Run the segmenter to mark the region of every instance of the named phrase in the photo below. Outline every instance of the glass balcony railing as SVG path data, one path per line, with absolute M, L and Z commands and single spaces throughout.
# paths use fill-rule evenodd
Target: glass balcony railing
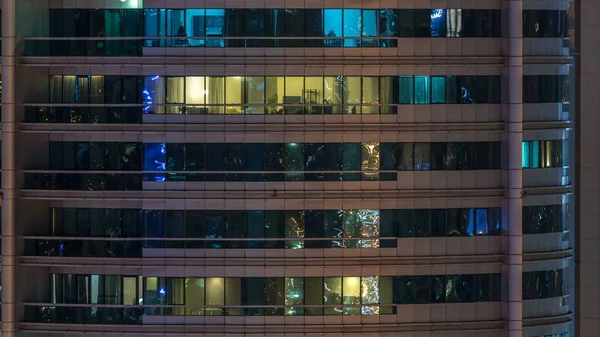
M 91 171 L 59 172 L 58 173 L 50 172 L 25 172 L 25 180 L 24 189 L 37 190 L 69 190 L 90 191 L 143 190 L 143 181 L 150 182 L 299 182 L 308 181 L 319 182 L 323 181 L 338 182 L 384 181 L 398 181 L 398 171 L 355 171 L 333 172 L 300 172 L 296 171 L 274 172 L 183 172 L 145 171 L 144 173 L 123 171 L 104 173 Z
M 25 322 L 34 323 L 51 323 L 74 324 L 117 324 L 121 325 L 136 324 L 141 324 L 143 312 L 143 308 L 136 306 L 128 306 L 118 305 L 112 306 L 108 305 L 90 306 L 80 306 L 53 304 L 48 304 L 44 305 L 25 305 Z
M 68 57 L 137 57 L 142 56 L 142 50 L 144 42 L 143 38 L 104 38 L 100 39 L 96 38 L 53 38 L 45 37 L 43 38 L 23 38 L 24 42 L 24 47 L 23 56 L 51 57 L 55 56 Z
M 142 174 L 130 173 L 101 173 L 80 172 L 76 173 L 25 173 L 25 182 L 24 189 L 49 190 L 66 190 L 89 191 L 117 191 L 142 190 Z
M 97 106 L 82 105 L 76 106 L 43 106 L 26 106 L 24 121 L 28 123 L 110 123 L 132 124 L 142 123 L 142 105 L 132 106 L 107 106 L 109 105 Z
M 234 238 L 213 237 L 193 238 L 154 238 L 150 237 L 140 238 L 62 237 L 58 238 L 48 237 L 25 237 L 25 256 L 67 257 L 131 258 L 137 258 L 142 257 L 142 248 L 179 249 L 305 249 L 316 248 L 320 249 L 359 248 L 363 249 L 374 248 L 397 248 L 397 237 L 355 237 L 333 238 Z
M 392 315 L 397 313 L 397 304 L 374 303 L 370 304 L 353 304 L 360 303 L 360 297 L 352 298 L 344 297 L 344 300 L 350 302 L 321 306 L 296 304 L 286 305 L 187 305 L 142 305 L 136 306 L 130 305 L 72 304 L 25 304 L 25 322 L 32 323 L 90 324 L 105 324 L 128 325 L 142 324 L 142 316 L 330 316 L 353 315 Z

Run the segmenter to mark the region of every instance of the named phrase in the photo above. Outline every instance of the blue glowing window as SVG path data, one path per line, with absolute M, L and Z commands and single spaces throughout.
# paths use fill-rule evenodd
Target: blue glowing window
M 446 37 L 446 9 L 431 9 L 431 37 Z
M 166 147 L 164 143 L 155 143 L 153 144 L 144 144 L 144 170 L 151 171 L 166 171 Z M 157 174 L 152 180 L 159 181 L 164 181 L 165 178 L 164 175 Z

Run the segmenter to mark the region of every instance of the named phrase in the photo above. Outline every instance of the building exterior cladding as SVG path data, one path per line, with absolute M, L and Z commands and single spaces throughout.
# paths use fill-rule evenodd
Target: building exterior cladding
M 573 207 L 572 182 L 575 176 L 574 97 L 574 69 L 570 55 L 573 20 L 569 1 L 239 0 L 136 0 L 70 1 L 2 0 L 2 336 L 36 335 L 239 336 L 249 334 L 271 336 L 532 336 L 586 336 L 587 328 L 572 323 L 577 283 L 572 255 L 575 223 L 582 209 Z

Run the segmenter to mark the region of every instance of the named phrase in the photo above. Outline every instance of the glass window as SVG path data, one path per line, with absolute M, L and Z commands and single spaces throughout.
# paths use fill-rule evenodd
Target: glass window
M 398 36 L 401 37 L 415 37 L 416 31 L 415 27 L 415 23 L 414 10 L 410 9 L 399 9 L 398 12 L 399 31 Z
M 164 171 L 166 168 L 166 145 L 163 143 L 145 143 L 144 146 L 144 170 L 153 171 Z
M 253 105 L 265 105 L 265 89 L 266 85 L 265 78 L 261 76 L 260 77 L 245 77 L 246 85 L 245 83 L 246 92 L 246 103 L 250 105 L 245 107 L 245 114 L 264 114 L 264 108 L 260 106 L 250 106 Z
M 285 95 L 283 98 L 283 102 L 285 105 L 284 110 L 286 114 L 302 114 L 304 113 L 302 104 L 304 103 L 304 77 L 295 77 L 285 76 Z
M 391 114 L 396 113 L 396 108 L 394 105 L 399 103 L 398 96 L 395 94 L 399 92 L 398 83 L 398 77 L 383 76 L 379 78 L 380 80 L 380 86 L 379 103 L 383 106 L 380 106 L 380 114 Z
M 324 237 L 329 238 L 341 239 L 344 235 L 343 224 L 343 216 L 344 212 L 341 210 L 329 210 L 324 212 L 324 216 L 323 233 Z M 343 244 L 342 240 L 333 240 L 331 241 L 326 241 L 324 246 L 327 248 L 342 248 Z
M 157 210 L 146 210 L 144 213 L 144 236 L 152 238 L 165 238 L 165 212 Z M 164 241 L 159 240 L 145 241 L 145 246 L 149 248 L 162 248 L 162 242 Z
M 304 108 L 308 114 L 323 114 L 323 107 L 317 106 L 311 106 L 314 104 L 323 104 L 323 77 L 304 77 L 304 83 L 305 88 L 303 91 L 303 103 L 309 106 L 304 106 Z
M 463 32 L 462 31 L 463 27 L 462 20 L 462 9 L 446 9 L 446 26 L 447 30 L 446 35 L 448 37 L 461 37 Z
M 431 300 L 432 296 L 431 285 L 431 279 L 434 277 L 428 276 L 414 276 L 413 280 L 414 284 L 414 294 L 415 304 L 423 304 L 432 302 Z
M 432 9 L 430 14 L 431 22 L 431 37 L 446 37 L 446 9 Z
M 207 39 L 206 46 L 209 47 L 224 47 L 225 41 L 222 39 L 214 38 L 224 36 L 225 26 L 225 9 L 206 9 L 206 16 L 205 20 L 206 24 L 206 35 Z
M 446 162 L 446 143 L 430 143 L 431 157 L 431 170 L 446 170 L 445 160 Z
M 446 300 L 446 296 L 447 294 L 452 296 L 452 292 L 454 291 L 452 282 L 449 283 L 449 289 L 446 283 L 446 276 L 440 276 L 431 276 L 431 303 L 444 303 Z M 447 276 L 449 278 L 452 276 Z
M 241 105 L 244 100 L 243 93 L 244 95 L 244 81 L 243 77 L 239 76 L 230 76 L 225 78 L 225 88 L 226 96 L 225 94 L 226 112 L 228 114 L 242 114 Z
M 206 83 L 207 91 L 205 92 L 206 102 L 208 105 L 208 114 L 224 114 L 225 94 L 225 77 L 206 77 Z
M 300 307 L 293 307 L 296 305 L 304 305 L 304 278 L 289 278 L 285 277 L 285 306 L 286 304 L 285 314 L 293 316 L 300 315 L 304 315 L 304 309 Z
M 285 211 L 285 238 L 305 238 L 305 232 L 304 211 Z M 299 240 L 297 241 L 286 241 L 286 248 L 295 249 L 300 249 L 304 248 L 304 240 Z
M 206 46 L 206 39 L 197 39 L 200 37 L 206 37 L 206 20 L 205 9 L 195 9 L 189 8 L 185 11 L 186 13 L 186 24 L 185 22 L 186 32 L 187 36 L 194 38 L 188 40 L 189 44 L 188 46 L 198 47 L 199 46 Z
M 361 27 L 363 23 L 362 20 L 362 9 L 343 9 L 343 21 L 344 25 L 343 34 L 344 37 L 359 37 L 362 35 L 362 31 Z M 344 47 L 360 47 L 360 39 L 350 39 L 344 38 Z
M 186 95 L 185 100 L 186 104 L 199 105 L 203 106 L 206 102 L 205 96 L 207 91 L 205 84 L 205 77 L 197 77 L 187 76 L 185 83 L 185 89 Z M 190 113 L 190 111 L 187 112 Z
M 344 76 L 343 79 L 343 86 L 344 102 L 347 106 L 345 108 L 345 114 L 361 114 L 361 77 L 354 77 Z
M 341 47 L 342 45 L 343 30 L 342 9 L 324 9 L 324 26 L 323 35 L 325 38 L 325 46 L 332 47 Z
M 304 305 L 308 306 L 304 309 L 305 315 L 314 316 L 318 316 L 323 315 L 324 290 L 324 285 L 323 278 L 305 278 L 304 280 L 305 288 Z
M 186 229 L 185 228 L 186 238 L 205 238 L 204 211 L 185 211 L 185 223 Z M 203 241 L 186 241 L 186 248 L 203 248 L 204 244 Z
M 142 93 L 143 103 L 147 105 L 143 109 L 144 113 L 164 113 L 164 106 L 156 106 L 156 104 L 166 104 L 166 96 L 165 77 L 157 76 L 146 76 L 144 82 L 145 86 Z
M 305 36 L 310 37 L 324 37 L 323 18 L 323 9 L 303 9 L 304 17 L 304 26 Z M 309 40 L 308 45 L 311 46 L 321 46 L 321 40 Z M 299 22 L 292 20 L 288 22 Z
M 187 46 L 187 36 L 185 26 L 185 10 L 181 9 L 166 9 L 166 36 L 171 37 L 179 37 L 175 39 L 167 39 L 167 46 L 176 47 L 183 47 Z
M 431 104 L 431 95 L 430 88 L 431 90 L 430 81 L 430 76 L 414 76 L 414 87 L 415 99 L 414 104 Z
M 432 12 L 437 10 L 414 9 L 414 13 L 415 37 L 431 37 L 431 32 Z
M 418 237 L 427 237 L 431 236 L 431 210 L 421 209 L 417 209 L 419 210 L 414 210 L 415 236 Z
M 361 302 L 361 277 L 343 277 L 343 283 L 342 287 L 343 293 L 343 304 L 348 305 L 354 305 L 344 307 L 344 314 L 356 315 L 360 313 L 361 308 L 358 306 Z
M 407 171 L 412 171 L 414 168 L 414 143 L 398 143 L 399 149 L 400 170 Z
M 400 88 L 399 97 L 399 104 L 414 104 L 415 102 L 414 94 L 415 90 L 414 77 L 412 76 L 399 76 L 399 90 Z
M 182 211 L 170 210 L 165 211 L 166 215 L 166 226 L 165 237 L 170 238 L 185 238 L 185 233 L 184 212 Z M 166 241 L 166 248 L 185 248 L 182 241 Z
M 363 22 L 362 25 L 362 37 L 374 37 L 378 36 L 379 31 L 377 26 L 379 19 L 379 10 L 370 10 L 364 9 L 362 15 Z M 376 47 L 379 45 L 377 40 L 370 38 L 363 38 L 361 42 L 361 47 Z
M 265 211 L 247 211 L 247 238 L 265 238 Z M 260 241 L 247 241 L 248 248 L 265 248 L 264 241 Z
M 414 169 L 417 171 L 427 171 L 431 169 L 430 143 L 414 143 Z
M 446 98 L 445 100 L 446 92 L 446 77 L 440 76 L 431 76 L 431 103 L 436 104 L 441 104 L 446 103 Z
M 185 84 L 184 77 L 167 77 L 166 82 L 166 93 L 165 102 L 168 104 L 181 104 L 185 103 Z M 167 106 L 167 113 L 179 114 L 183 113 L 182 106 Z
M 205 282 L 204 278 L 185 278 L 185 304 L 189 306 L 205 306 Z M 204 308 L 200 308 L 186 307 L 186 316 L 204 315 Z
M 476 76 L 461 76 L 460 79 L 461 93 L 460 95 L 462 104 L 472 104 L 476 103 L 476 96 L 477 92 L 476 83 Z
M 224 212 L 220 211 L 204 211 L 205 231 L 205 237 L 210 240 L 206 241 L 206 248 L 225 248 L 224 242 L 215 240 L 213 239 L 223 238 L 225 235 L 225 230 L 226 228 Z
M 362 107 L 362 113 L 367 114 L 374 114 L 379 113 L 379 109 L 378 105 L 379 103 L 379 77 L 362 77 L 362 103 L 367 105 Z
M 285 89 L 285 77 L 266 77 L 266 102 L 268 105 L 267 109 L 269 114 L 283 114 L 283 108 L 277 105 L 284 103 Z
M 225 305 L 225 278 L 218 278 L 212 277 L 214 278 L 205 278 L 206 285 L 205 283 L 206 290 L 205 301 L 206 305 L 211 307 L 205 308 L 205 314 L 212 316 L 221 316 L 223 311 L 222 306 Z
M 204 151 L 205 157 L 204 166 L 207 171 L 221 171 L 225 170 L 225 164 L 224 159 L 226 155 L 226 151 L 225 144 L 219 143 L 206 143 Z
M 343 112 L 343 108 L 341 105 L 344 101 L 344 93 L 346 90 L 345 78 L 341 76 L 335 77 L 324 77 L 324 105 L 334 105 L 332 106 L 324 106 L 324 114 L 339 114 Z
M 445 209 L 431 209 L 431 237 L 445 237 L 447 233 L 446 230 L 447 230 L 446 225 L 447 225 L 446 221 L 446 213 L 447 213 Z M 450 228 L 447 229 L 450 230 Z
M 398 17 L 397 10 L 391 9 L 383 9 L 379 11 L 379 32 L 381 37 L 393 37 L 398 36 Z M 379 46 L 382 47 L 397 47 L 397 39 L 381 39 Z M 367 20 L 365 13 L 365 21 Z
M 305 213 L 305 238 L 323 238 L 327 237 L 324 233 L 324 211 L 314 210 L 306 210 Z M 305 248 L 323 248 L 325 241 L 307 240 L 305 243 Z M 331 245 L 326 244 L 327 248 Z

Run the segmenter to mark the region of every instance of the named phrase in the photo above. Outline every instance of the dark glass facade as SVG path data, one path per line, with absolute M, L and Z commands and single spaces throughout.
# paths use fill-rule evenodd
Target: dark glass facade
M 569 291 L 568 280 L 568 273 L 566 269 L 552 269 L 554 270 L 549 270 L 529 272 L 523 272 L 523 300 L 531 300 L 558 297 L 567 295 Z

